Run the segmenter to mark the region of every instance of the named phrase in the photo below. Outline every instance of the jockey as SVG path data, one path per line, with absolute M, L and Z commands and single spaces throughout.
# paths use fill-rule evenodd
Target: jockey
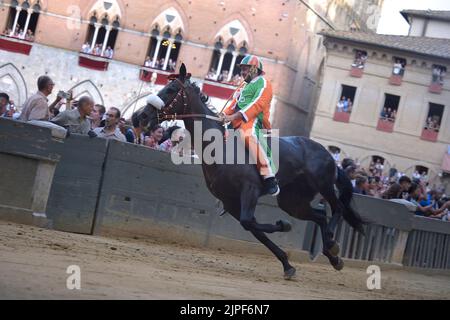
M 275 170 L 272 159 L 271 151 L 263 134 L 263 129 L 270 130 L 271 126 L 269 119 L 272 96 L 272 87 L 270 83 L 264 76 L 263 66 L 260 58 L 253 55 L 246 55 L 240 63 L 241 75 L 244 79 L 245 83 L 237 89 L 231 102 L 226 108 L 221 116 L 223 122 L 231 122 L 233 128 L 240 131 L 240 135 L 250 153 L 256 160 L 258 170 L 264 181 L 264 188 L 265 193 L 275 196 L 279 194 L 280 190 L 275 175 Z

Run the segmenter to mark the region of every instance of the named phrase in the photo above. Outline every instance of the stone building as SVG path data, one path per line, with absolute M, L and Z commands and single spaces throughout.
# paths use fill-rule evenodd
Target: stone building
M 450 39 L 450 11 L 422 10 L 403 10 L 401 13 L 405 19 L 410 25 L 409 34 L 411 36 L 419 36 L 426 37 L 443 38 Z
M 322 88 L 311 134 L 312 138 L 329 147 L 333 153 L 340 152 L 340 158 L 349 157 L 356 158 L 366 170 L 371 162 L 381 161 L 386 174 L 392 167 L 411 176 L 415 171 L 427 173 L 432 183 L 440 183 L 438 177 L 442 176 L 443 171 L 450 170 L 442 167 L 450 142 L 450 80 L 445 74 L 450 65 L 450 40 L 442 38 L 384 35 L 352 31 L 322 31 L 327 52 Z
M 165 83 L 165 76 L 184 62 L 193 77 L 213 99 L 217 110 L 221 108 L 234 89 L 239 71 L 237 65 L 244 54 L 251 53 L 261 57 L 274 88 L 273 117 L 274 126 L 281 128 L 281 134 L 308 134 L 312 116 L 320 88 L 317 84 L 323 69 L 325 52 L 320 38 L 315 32 L 324 28 L 375 30 L 382 0 L 313 0 L 295 1 L 251 0 L 247 1 L 229 0 L 164 0 L 142 1 L 112 0 L 0 0 L 0 31 L 4 31 L 0 39 L 0 88 L 10 94 L 19 107 L 36 88 L 35 81 L 39 75 L 48 74 L 56 81 L 56 90 L 73 90 L 76 96 L 89 93 L 96 102 L 109 106 L 118 106 L 127 116 L 142 105 L 142 99 Z

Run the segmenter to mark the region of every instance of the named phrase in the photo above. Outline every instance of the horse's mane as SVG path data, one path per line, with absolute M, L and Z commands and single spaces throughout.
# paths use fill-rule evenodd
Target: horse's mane
M 204 93 L 202 92 L 200 88 L 196 82 L 189 82 L 191 87 L 194 89 L 195 93 L 199 95 L 200 99 L 200 100 L 207 111 L 208 113 L 209 111 L 210 115 L 217 116 L 217 113 L 212 110 L 211 109 L 207 104 L 210 99 L 210 97 Z
M 208 101 L 210 100 L 209 96 L 203 93 L 197 84 L 198 83 L 189 81 L 189 85 L 194 91 L 198 96 L 201 104 L 202 104 L 204 111 L 205 109 L 205 114 L 216 117 L 218 117 L 218 113 L 213 111 L 208 105 Z M 225 129 L 223 125 L 218 125 L 218 127 L 223 134 L 225 130 Z M 214 105 L 213 108 L 215 109 Z

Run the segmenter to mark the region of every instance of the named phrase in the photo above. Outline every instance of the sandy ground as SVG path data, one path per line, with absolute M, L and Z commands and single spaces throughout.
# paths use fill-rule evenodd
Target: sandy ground
M 396 270 L 382 270 L 381 290 L 369 291 L 366 286 L 367 275 L 365 269 L 347 267 L 341 272 L 334 271 L 329 265 L 314 263 L 293 263 L 298 272 L 295 280 L 283 281 L 281 266 L 276 259 L 265 255 L 234 253 L 229 251 L 190 247 L 174 243 L 162 243 L 154 240 L 134 239 L 114 239 L 59 232 L 4 222 L 0 222 L 0 299 L 7 299 L 435 299 L 450 299 L 450 275 L 425 274 Z M 67 290 L 66 281 L 69 276 L 66 272 L 69 265 L 78 265 L 81 270 L 81 290 Z

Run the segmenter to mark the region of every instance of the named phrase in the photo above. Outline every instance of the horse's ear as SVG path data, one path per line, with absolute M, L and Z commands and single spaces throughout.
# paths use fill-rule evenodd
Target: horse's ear
M 186 79 L 187 73 L 186 67 L 184 63 L 183 62 L 180 68 L 179 74 L 179 78 L 182 82 Z

